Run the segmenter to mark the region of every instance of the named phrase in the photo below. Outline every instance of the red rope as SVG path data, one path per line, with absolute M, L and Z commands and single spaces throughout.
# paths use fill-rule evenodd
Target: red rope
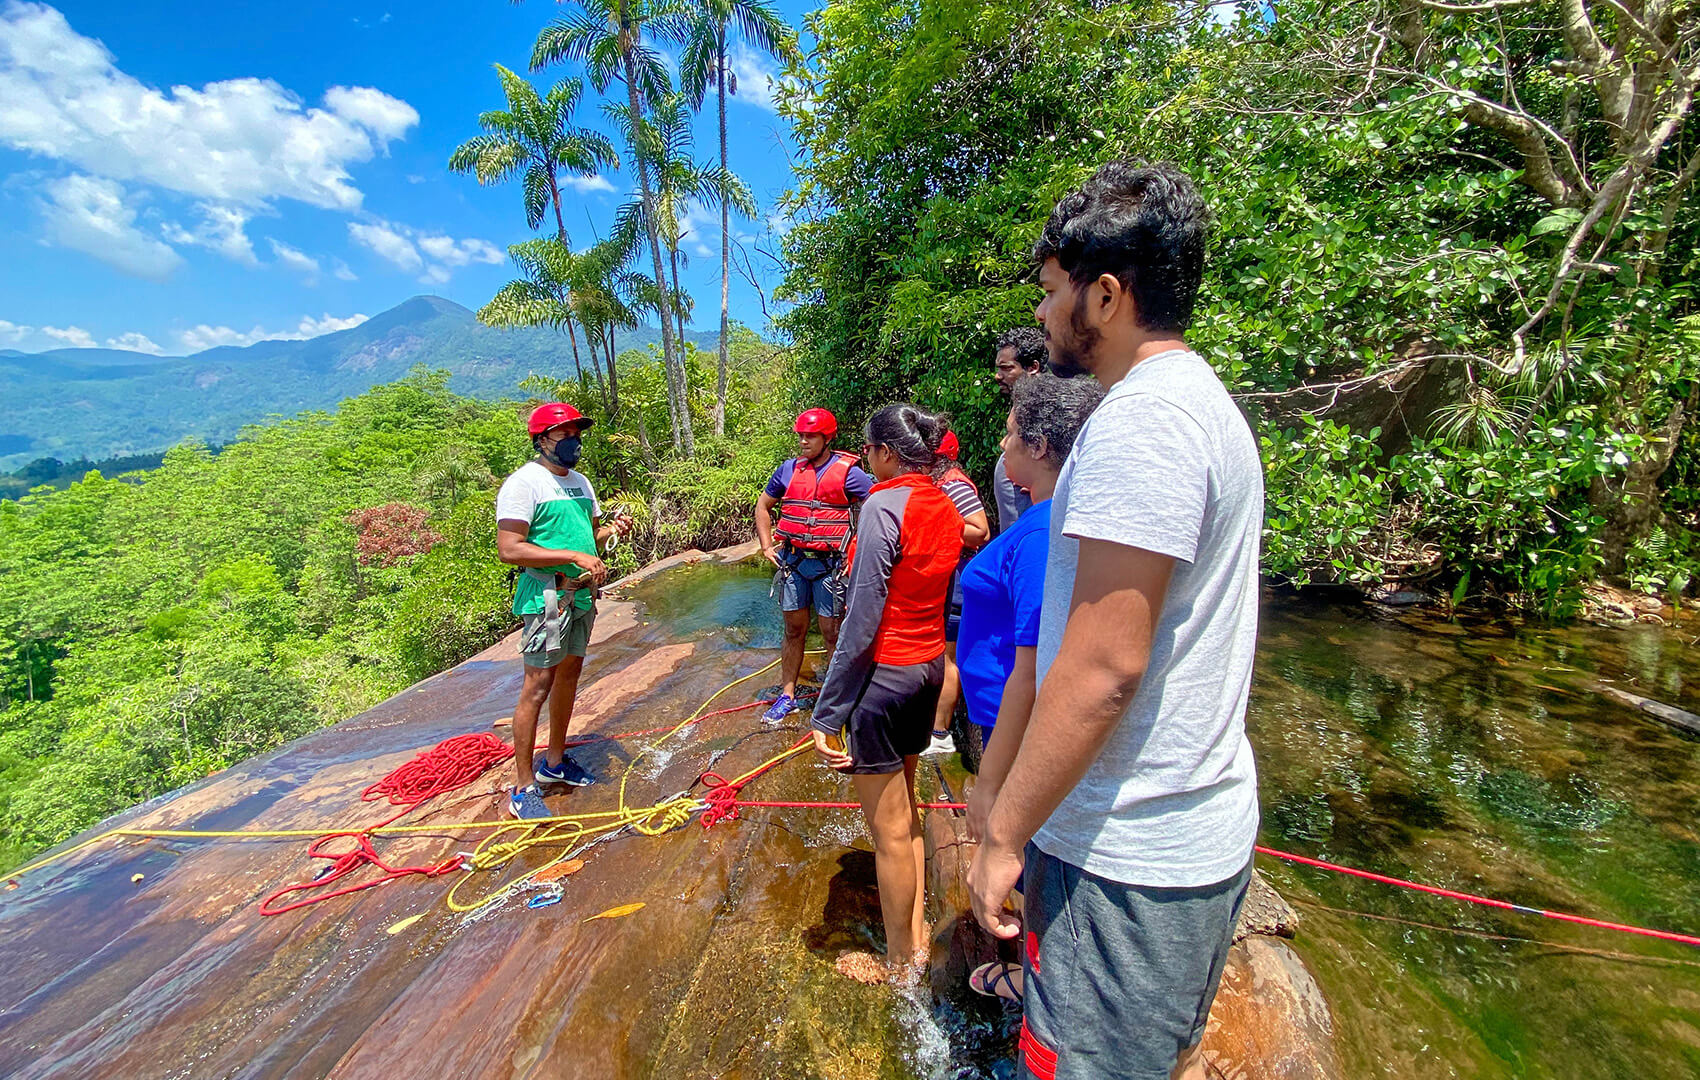
M 1259 845 L 1255 850 L 1262 854 L 1295 863 L 1451 899 L 1598 928 L 1633 934 L 1700 947 L 1700 937 L 1600 920 L 1577 915 L 1516 904 L 1505 901 L 1414 882 L 1264 847 Z
M 371 831 L 391 824 L 433 797 L 456 791 L 476 781 L 484 772 L 514 756 L 513 747 L 489 732 L 452 736 L 402 764 L 362 792 L 362 801 L 385 800 L 401 809 L 391 817 L 363 829 L 327 833 L 308 844 L 308 858 L 330 862 L 314 878 L 282 887 L 262 900 L 259 913 L 270 917 L 413 875 L 436 877 L 461 867 L 459 854 L 441 863 L 424 866 L 391 866 L 380 857 L 371 842 Z M 676 724 L 657 728 L 614 734 L 593 734 L 566 741 L 569 747 L 597 741 L 626 739 L 672 731 Z M 316 893 L 368 864 L 382 871 L 381 876 L 328 892 Z M 759 701 L 702 714 L 697 720 L 738 712 L 771 703 Z M 356 846 L 343 852 L 324 852 L 324 844 L 343 838 L 353 838 Z M 286 904 L 277 904 L 285 896 L 311 891 L 317 894 Z
M 1406 880 L 1282 851 L 1258 845 L 1254 849 L 1258 853 L 1290 862 L 1455 900 L 1597 928 L 1638 935 L 1692 946 L 1700 947 L 1700 937 L 1602 920 L 1529 906 Z M 736 818 L 739 808 L 861 809 L 861 804 L 856 802 L 760 801 L 736 799 L 736 789 L 731 789 L 731 795 L 720 799 L 727 804 L 726 809 L 714 808 L 714 820 L 709 819 L 710 810 L 704 812 L 704 827 L 727 818 Z M 918 803 L 919 808 L 941 810 L 966 810 L 966 804 L 950 802 Z M 707 796 L 712 803 L 716 801 L 717 788 Z M 704 774 L 705 781 L 715 774 Z

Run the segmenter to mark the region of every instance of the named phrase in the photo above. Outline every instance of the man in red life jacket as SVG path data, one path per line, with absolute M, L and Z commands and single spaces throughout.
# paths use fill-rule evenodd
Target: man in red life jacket
M 756 528 L 763 555 L 776 567 L 784 621 L 781 692 L 763 717 L 768 724 L 777 724 L 798 707 L 794 697 L 804 654 L 811 605 L 816 613 L 828 654 L 835 648 L 844 607 L 842 568 L 853 530 L 852 509 L 867 497 L 874 480 L 859 467 L 856 455 L 830 449 L 838 425 L 832 412 L 817 408 L 804 411 L 793 426 L 798 436 L 798 456 L 781 464 L 771 476 L 755 507 Z M 776 506 L 780 514 L 776 525 L 772 516 Z

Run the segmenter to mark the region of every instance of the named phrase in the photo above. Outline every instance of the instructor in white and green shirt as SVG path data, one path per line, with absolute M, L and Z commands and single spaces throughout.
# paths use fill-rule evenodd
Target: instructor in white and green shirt
M 597 554 L 603 541 L 630 531 L 630 518 L 619 517 L 605 526 L 591 481 L 574 469 L 580 457 L 582 433 L 594 423 L 569 404 L 548 403 L 532 411 L 527 426 L 538 456 L 505 479 L 496 499 L 499 558 L 520 569 L 512 611 L 522 619 L 521 652 L 524 664 L 524 682 L 512 722 L 517 777 L 509 807 L 516 819 L 544 818 L 552 814 L 539 793 L 539 784 L 590 785 L 596 778 L 565 753 L 565 741 L 573 710 L 577 686 L 595 618 L 594 589 L 606 579 L 606 567 Z M 544 755 L 533 757 L 537 721 L 546 700 L 549 705 L 549 739 Z

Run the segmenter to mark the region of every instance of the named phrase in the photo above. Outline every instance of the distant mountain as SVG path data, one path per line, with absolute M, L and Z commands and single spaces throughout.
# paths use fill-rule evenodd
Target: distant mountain
M 301 341 L 264 341 L 245 347 L 218 347 L 185 357 L 162 357 L 114 349 L 59 349 L 30 354 L 0 349 L 0 400 L 7 404 L 0 422 L 0 470 L 9 470 L 37 458 L 101 458 L 160 450 L 193 436 L 213 443 L 231 440 L 243 426 L 273 416 L 334 407 L 339 401 L 400 377 L 417 365 L 450 370 L 452 388 L 468 395 L 491 398 L 517 394 L 517 383 L 534 372 L 566 376 L 573 372 L 572 349 L 565 335 L 548 329 L 495 329 L 481 325 L 470 310 L 442 298 L 419 296 L 352 328 Z M 645 329 L 618 337 L 616 349 L 642 348 L 660 339 L 658 331 Z M 698 348 L 714 348 L 715 333 L 690 334 Z

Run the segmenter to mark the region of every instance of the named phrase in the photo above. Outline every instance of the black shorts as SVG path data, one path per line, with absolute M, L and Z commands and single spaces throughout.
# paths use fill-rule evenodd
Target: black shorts
M 847 771 L 856 774 L 887 774 L 903 770 L 905 757 L 918 755 L 928 746 L 943 676 L 944 660 L 942 655 L 927 663 L 907 666 L 875 665 L 867 683 L 863 686 L 852 710 L 846 733 L 847 748 L 854 764 Z

